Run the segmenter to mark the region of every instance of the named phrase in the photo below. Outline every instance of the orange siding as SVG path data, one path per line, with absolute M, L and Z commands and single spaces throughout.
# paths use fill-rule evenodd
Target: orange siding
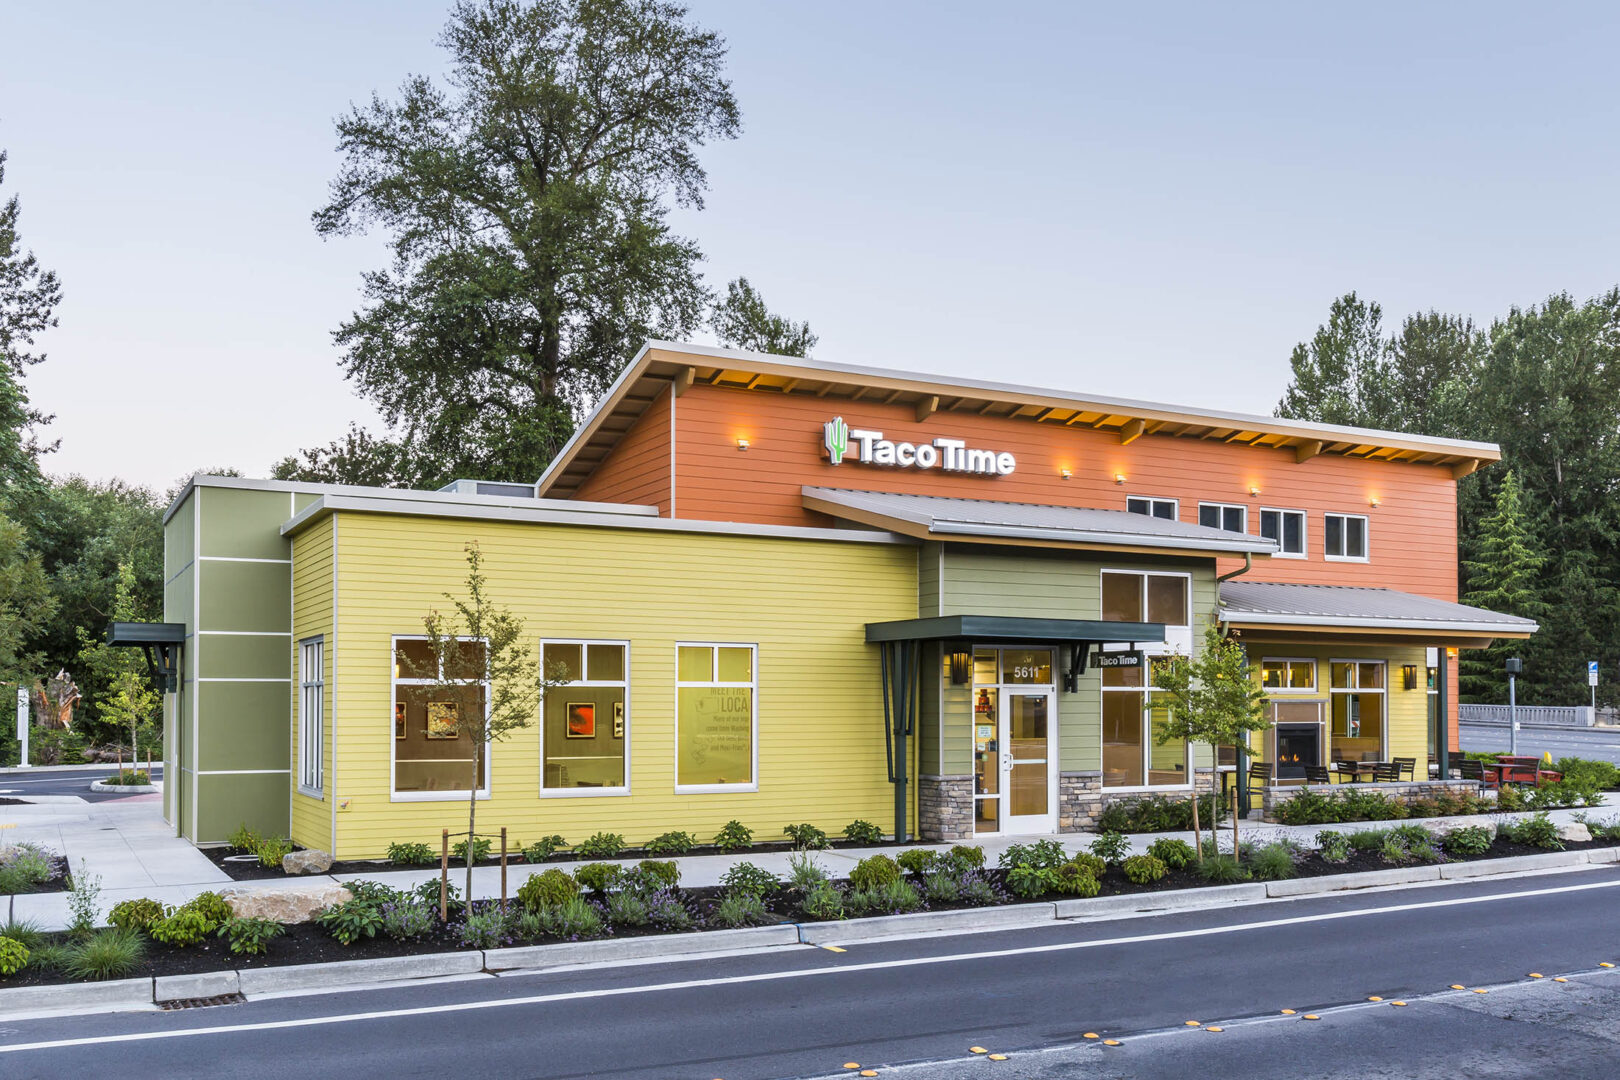
M 827 527 L 833 521 L 802 509 L 800 487 L 809 485 L 1124 510 L 1127 494 L 1180 499 L 1182 520 L 1196 521 L 1199 500 L 1247 505 L 1250 533 L 1258 533 L 1260 507 L 1308 511 L 1306 559 L 1261 559 L 1253 576 L 1279 582 L 1382 586 L 1454 601 L 1457 593 L 1455 483 L 1447 467 L 1321 456 L 1296 464 L 1294 451 L 1149 435 L 1123 446 L 1116 433 L 968 413 L 939 412 L 918 424 L 911 407 L 694 385 L 680 398 L 676 413 L 675 495 L 678 517 Z M 830 466 L 821 450 L 822 424 L 839 414 L 852 426 L 880 430 L 890 439 L 925 443 L 937 436 L 964 438 L 970 447 L 1011 451 L 1018 459 L 1017 471 L 1005 478 L 853 465 Z M 1370 560 L 1365 563 L 1329 562 L 1322 557 L 1323 513 L 1329 511 L 1368 516 Z M 634 430 L 582 489 L 581 497 L 600 498 L 612 487 L 604 482 L 638 431 Z M 736 448 L 739 437 L 750 441 L 747 452 Z M 1065 482 L 1058 473 L 1066 466 L 1074 475 Z
M 666 390 L 660 397 L 653 401 L 620 440 L 607 457 L 584 482 L 574 497 L 582 500 L 658 506 L 662 516 L 671 516 L 670 392 Z

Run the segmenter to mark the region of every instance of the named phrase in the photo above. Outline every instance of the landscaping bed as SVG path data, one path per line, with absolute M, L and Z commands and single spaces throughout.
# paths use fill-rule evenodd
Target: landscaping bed
M 0 842 L 0 896 L 67 891 L 71 882 L 66 858 L 40 846 L 29 843 L 10 845 Z

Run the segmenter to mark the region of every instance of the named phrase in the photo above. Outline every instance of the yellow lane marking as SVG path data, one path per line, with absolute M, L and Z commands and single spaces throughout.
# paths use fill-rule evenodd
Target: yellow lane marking
M 1303 1016 L 1304 1020 L 1312 1021 L 1316 1021 L 1320 1019 L 1319 1015 L 1313 1014 L 1308 1014 L 1308 1013 Z
M 1390 1004 L 1400 1007 L 1404 1007 L 1408 1004 L 1404 1001 L 1394 1001 Z
M 1373 1002 L 1379 1002 L 1384 1000 L 1381 996 L 1373 995 L 1369 996 L 1367 1000 Z
M 1007 1060 L 1007 1055 L 1003 1054 L 990 1054 L 987 1059 L 994 1061 L 1002 1061 Z
M 1083 1034 L 1083 1038 L 1088 1039 L 1098 1039 L 1099 1035 L 1094 1032 L 1087 1032 Z
M 1561 983 L 1565 983 L 1569 980 L 1565 977 L 1554 977 L 1553 981 Z
M 1296 1015 L 1296 1010 L 1288 1008 L 1280 1009 L 1281 1015 Z
M 1211 1025 L 1203 1029 L 1207 1031 L 1218 1033 L 1225 1031 L 1223 1027 Z
M 1120 1040 L 1108 1039 L 1103 1040 L 1103 1044 L 1109 1046 L 1117 1046 L 1121 1045 Z
M 1459 984 L 1450 984 L 1450 988 L 1454 990 L 1462 990 L 1467 988 L 1463 985 Z
M 1195 1020 L 1187 1020 L 1184 1026 L 1193 1027 L 1197 1027 L 1201 1026 L 1200 1022 Z
M 847 951 L 845 948 L 828 945 L 821 945 L 819 947 L 826 951 L 837 953 L 843 953 Z
M 1544 977 L 1541 973 L 1533 972 L 1529 973 L 1528 977 L 1534 979 L 1539 979 Z
M 986 1054 L 987 1052 L 986 1048 L 979 1046 L 971 1046 L 968 1052 L 975 1054 Z
M 1482 995 L 1488 993 L 1488 991 L 1484 989 L 1475 989 L 1471 992 Z
M 861 1068 L 858 1062 L 845 1062 L 842 1067 L 847 1070 L 855 1070 Z
M 1598 966 L 1605 968 L 1613 968 L 1615 965 L 1609 962 L 1600 962 Z

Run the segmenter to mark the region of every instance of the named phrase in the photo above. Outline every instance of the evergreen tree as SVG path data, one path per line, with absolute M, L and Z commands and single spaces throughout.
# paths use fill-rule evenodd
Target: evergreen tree
M 0 496 L 39 485 L 38 456 L 54 447 L 40 443 L 36 432 L 52 418 L 30 405 L 24 384 L 25 369 L 45 361 L 45 354 L 32 352 L 36 335 L 57 325 L 55 310 L 61 299 L 61 287 L 54 273 L 40 268 L 33 253 L 22 250 L 18 229 L 20 206 L 16 195 L 0 205 Z M 4 183 L 6 154 L 0 150 L 0 186 Z
M 1464 563 L 1469 589 L 1461 598 L 1466 604 L 1520 617 L 1544 620 L 1549 608 L 1540 596 L 1540 572 L 1547 561 L 1534 545 L 1521 502 L 1521 487 L 1514 472 L 1507 471 L 1495 496 L 1494 511 L 1482 520 Z M 1461 697 L 1475 703 L 1501 703 L 1506 701 L 1505 659 L 1524 650 L 1523 641 L 1499 641 L 1488 649 L 1464 650 L 1460 662 Z
M 782 356 L 808 357 L 819 338 L 811 330 L 808 322 L 794 322 L 769 310 L 760 295 L 744 276 L 728 284 L 727 296 L 716 304 L 711 319 L 711 324 L 722 346 Z
M 1390 343 L 1383 337 L 1379 304 L 1362 300 L 1353 291 L 1333 301 L 1327 323 L 1319 327 L 1311 341 L 1297 344 L 1290 358 L 1292 379 L 1276 409 L 1277 416 L 1333 424 L 1369 427 L 1377 426 L 1390 414 Z

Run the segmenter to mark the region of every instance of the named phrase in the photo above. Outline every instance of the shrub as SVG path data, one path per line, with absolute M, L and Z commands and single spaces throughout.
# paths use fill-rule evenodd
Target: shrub
M 983 847 L 975 845 L 954 845 L 942 856 L 950 868 L 958 872 L 983 869 L 986 862 L 986 854 Z
M 845 905 L 850 914 L 858 916 L 881 914 L 902 914 L 918 910 L 923 903 L 914 885 L 898 876 L 885 884 L 864 888 L 852 889 L 845 899 Z
M 1453 830 L 1441 840 L 1442 847 L 1449 854 L 1460 856 L 1473 856 L 1482 855 L 1490 849 L 1493 839 L 1490 829 L 1485 826 L 1466 826 Z
M 145 941 L 135 932 L 115 928 L 105 930 L 69 947 L 62 958 L 61 971 L 71 978 L 81 980 L 102 980 L 126 977 L 133 971 L 145 954 Z
M 32 846 L 19 845 L 16 853 L 0 867 L 0 895 L 29 892 L 36 886 L 49 881 L 53 875 L 52 863 L 44 852 Z
M 528 911 L 537 912 L 560 906 L 578 897 L 580 885 L 571 875 L 559 869 L 553 868 L 530 876 L 518 890 L 517 897 Z
M 262 840 L 256 853 L 261 866 L 273 869 L 281 867 L 283 858 L 295 849 L 290 839 L 278 838 Z
M 1070 895 L 1095 896 L 1100 888 L 1097 878 L 1089 866 L 1074 862 L 1068 862 L 1050 873 L 1049 883 L 1054 891 Z
M 619 884 L 625 872 L 619 865 L 608 863 L 590 863 L 581 865 L 574 870 L 574 876 L 579 885 L 599 895 L 606 894 Z
M 210 932 L 235 916 L 229 903 L 218 892 L 204 891 L 185 903 L 179 910 L 200 913 L 208 923 Z
M 45 941 L 45 936 L 37 923 L 27 919 L 19 920 L 12 918 L 0 928 L 0 937 L 5 937 L 18 942 L 32 950 L 42 946 Z
M 1614 789 L 1620 786 L 1620 768 L 1610 762 L 1564 756 L 1555 763 L 1554 768 L 1561 773 L 1565 782 L 1572 782 L 1581 787 L 1594 791 Z
M 471 838 L 472 842 L 471 846 L 473 861 L 478 862 L 488 858 L 492 852 L 493 841 L 487 837 L 475 837 Z M 458 861 L 465 863 L 468 850 L 468 839 L 464 838 L 451 845 L 450 856 L 453 861 Z
M 769 921 L 769 916 L 762 900 L 753 894 L 745 893 L 728 893 L 716 906 L 710 917 L 711 922 L 722 928 L 736 928 L 761 925 Z
M 496 948 L 511 943 L 512 919 L 495 904 L 489 904 L 481 910 L 470 911 L 456 929 L 458 940 L 466 947 L 478 949 Z
M 1379 850 L 1380 858 L 1386 863 L 1399 863 L 1407 861 L 1410 855 L 1407 839 L 1400 834 L 1393 832 L 1385 832 Z
M 244 821 L 228 838 L 227 843 L 235 852 L 245 854 L 257 854 L 260 838 L 256 832 L 247 826 Z
M 795 850 L 810 850 L 823 849 L 829 846 L 827 834 L 821 829 L 811 824 L 786 825 L 783 830 L 784 834 L 790 837 Z
M 1281 844 L 1268 844 L 1261 847 L 1249 857 L 1249 870 L 1255 879 L 1265 881 L 1282 880 L 1295 877 L 1297 872 L 1293 853 L 1288 846 Z
M 812 855 L 807 852 L 793 853 L 789 858 L 790 870 L 789 883 L 800 891 L 807 891 L 811 888 L 828 880 L 827 871 L 818 864 Z
M 374 937 L 383 926 L 383 918 L 379 906 L 373 902 L 357 897 L 330 908 L 318 917 L 317 922 L 333 938 L 343 945 L 350 946 L 362 937 Z
M 398 902 L 384 904 L 381 909 L 383 918 L 383 932 L 393 940 L 410 940 L 423 936 L 433 929 L 437 914 L 435 908 L 426 903 L 413 900 L 402 900 Z
M 963 875 L 959 880 L 960 893 L 959 902 L 971 906 L 990 906 L 1000 903 L 1005 897 L 980 873 L 975 871 Z
M 1131 844 L 1128 836 L 1118 832 L 1104 832 L 1093 840 L 1090 845 L 1090 852 L 1110 864 L 1119 864 L 1130 854 Z
M 1192 825 L 1192 798 L 1173 798 L 1157 794 L 1118 799 L 1106 806 L 1098 816 L 1097 826 L 1099 831 L 1128 833 L 1178 831 L 1190 830 Z M 1207 826 L 1216 820 L 1214 795 L 1207 794 L 1199 796 L 1199 818 Z
M 679 865 L 674 861 L 643 860 L 635 867 L 627 872 L 633 888 L 643 892 L 649 892 L 675 889 L 679 882 L 680 874 Z
M 829 882 L 823 882 L 807 892 L 800 904 L 801 913 L 807 918 L 820 921 L 842 920 L 845 916 L 843 894 Z
M 1191 844 L 1179 839 L 1163 837 L 1157 839 L 1149 846 L 1148 853 L 1163 862 L 1169 870 L 1181 870 L 1196 861 L 1197 855 Z
M 568 939 L 580 939 L 599 936 L 603 929 L 602 916 L 596 908 L 576 895 L 557 905 L 544 908 L 540 914 L 546 931 L 556 937 Z
M 21 942 L 9 937 L 0 937 L 0 975 L 9 976 L 22 970 L 29 962 L 30 950 Z
M 746 850 L 752 846 L 753 838 L 752 831 L 734 818 L 720 829 L 715 838 L 715 845 L 721 852 L 729 852 Z
M 147 897 L 122 901 L 114 905 L 109 914 L 109 924 L 117 928 L 144 932 L 166 915 L 165 910 L 162 904 Z
M 779 883 L 774 874 L 749 862 L 742 862 L 730 868 L 721 878 L 720 884 L 731 893 L 740 893 L 753 895 L 762 899 L 776 889 Z
M 269 919 L 256 917 L 240 917 L 230 919 L 220 926 L 218 935 L 227 940 L 231 953 L 241 955 L 261 955 L 266 952 L 269 941 L 284 933 L 284 927 L 279 923 Z
M 646 925 L 649 920 L 648 904 L 646 900 L 633 891 L 622 891 L 607 897 L 606 907 L 608 920 L 613 926 L 636 927 Z
M 1008 889 L 1016 895 L 1028 899 L 1034 899 L 1056 890 L 1056 869 L 1040 867 L 1027 863 L 1020 863 L 1007 870 L 1006 881 Z
M 1387 834 L 1387 830 L 1361 830 L 1347 835 L 1346 842 L 1352 849 L 1365 853 L 1378 851 L 1382 846 Z
M 91 933 L 96 924 L 101 877 L 89 873 L 85 863 L 81 860 L 78 873 L 73 875 L 67 901 L 70 913 L 69 933 L 76 937 L 82 937 Z
M 693 834 L 682 831 L 671 831 L 659 835 L 646 843 L 645 850 L 650 854 L 658 855 L 667 854 L 684 854 L 692 850 L 697 844 L 696 838 Z
M 27 966 L 31 969 L 43 972 L 62 972 L 71 958 L 72 946 L 62 943 L 47 943 L 36 947 L 30 946 L 30 955 Z
M 1436 845 L 1435 839 L 1431 836 L 1421 841 L 1408 841 L 1408 852 L 1410 857 L 1420 862 L 1431 863 L 1444 861 L 1444 857 L 1441 851 Z
M 575 853 L 586 858 L 613 858 L 624 852 L 626 845 L 623 835 L 614 833 L 598 832 L 575 846 Z
M 1102 857 L 1088 852 L 1081 852 L 1072 857 L 1069 862 L 1080 866 L 1100 880 L 1105 876 L 1108 865 Z
M 1229 884 L 1249 880 L 1251 872 L 1230 855 L 1217 853 L 1206 856 L 1197 866 L 1198 873 L 1205 881 L 1216 884 Z
M 1563 845 L 1558 836 L 1558 826 L 1552 822 L 1545 812 L 1540 812 L 1528 818 L 1499 825 L 1498 834 L 1511 842 L 1553 850 L 1563 850 Z
M 853 843 L 863 845 L 874 845 L 882 843 L 884 835 L 880 827 L 870 822 L 858 819 L 845 827 L 843 831 L 847 840 Z
M 541 862 L 549 858 L 559 850 L 567 846 L 567 842 L 562 836 L 554 834 L 542 838 L 523 848 L 523 855 L 525 860 L 532 863 Z
M 1291 798 L 1279 804 L 1273 812 L 1279 822 L 1289 825 L 1307 825 L 1348 822 L 1405 819 L 1411 812 L 1398 800 L 1381 792 L 1356 790 L 1353 785 L 1344 785 L 1341 789 L 1326 791 L 1306 787 L 1301 789 Z
M 910 848 L 898 855 L 895 860 L 898 866 L 904 871 L 922 878 L 934 871 L 942 860 L 940 854 L 932 850 L 920 848 Z
M 443 883 L 445 904 L 448 909 L 455 909 L 460 905 L 461 897 L 458 887 L 446 877 L 442 879 L 431 879 L 421 882 L 413 888 L 398 895 L 398 902 L 405 902 L 411 900 L 425 904 L 436 910 L 440 902 L 440 887 Z M 367 883 L 351 882 L 347 887 L 354 891 L 356 885 Z M 388 901 L 379 898 L 380 906 Z
M 1152 854 L 1130 856 L 1123 861 L 1122 868 L 1128 880 L 1139 885 L 1151 884 L 1164 878 L 1168 872 L 1167 864 Z
M 1596 787 L 1566 779 L 1555 782 L 1545 782 L 1525 794 L 1524 801 L 1527 809 L 1539 810 L 1602 804 L 1603 798 Z
M 217 925 L 209 921 L 201 912 L 187 909 L 183 907 L 172 912 L 148 928 L 148 935 L 154 940 L 177 947 L 189 947 L 198 944 L 214 931 Z
M 1019 866 L 1027 866 L 1037 869 L 1055 869 L 1069 860 L 1062 844 L 1054 840 L 1041 840 L 1028 844 L 1011 844 L 1003 851 L 998 861 L 1001 868 L 1010 870 Z
M 387 849 L 386 856 L 389 862 L 396 865 L 413 866 L 433 865 L 439 858 L 427 843 L 411 843 L 391 843 Z
M 1497 792 L 1496 809 L 1502 812 L 1516 812 L 1525 809 L 1525 801 L 1524 796 L 1519 787 L 1511 784 L 1503 784 Z
M 1349 837 L 1345 834 L 1335 831 L 1325 830 L 1318 833 L 1315 838 L 1320 857 L 1327 863 L 1338 865 L 1348 862 L 1352 848 Z
M 672 891 L 663 891 L 651 895 L 647 900 L 649 922 L 658 929 L 667 932 L 681 932 L 693 929 L 695 920 L 691 912 L 682 900 Z
M 955 875 L 940 870 L 927 875 L 923 880 L 923 896 L 929 904 L 947 904 L 956 902 L 960 896 L 961 890 L 959 880 Z
M 880 890 L 886 888 L 894 882 L 901 880 L 901 871 L 895 860 L 886 855 L 878 854 L 860 860 L 850 872 L 849 879 L 852 890 Z

